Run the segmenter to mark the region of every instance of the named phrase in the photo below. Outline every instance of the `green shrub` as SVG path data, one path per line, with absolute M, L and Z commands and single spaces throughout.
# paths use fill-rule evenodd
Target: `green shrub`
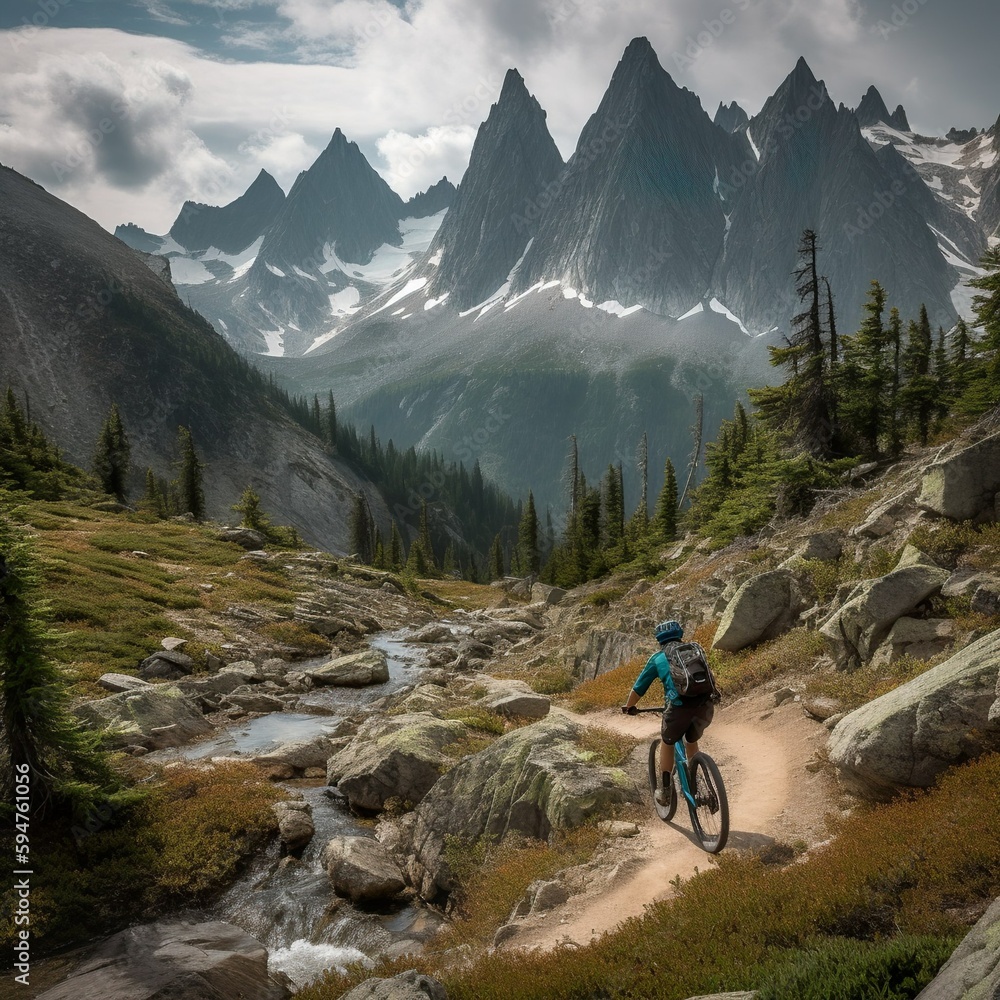
M 806 949 L 791 952 L 780 960 L 772 970 L 765 970 L 763 984 L 758 991 L 757 1000 L 912 1000 L 933 978 L 950 955 L 957 942 L 956 938 L 919 937 L 905 935 L 885 941 L 869 942 L 838 938 L 812 941 Z

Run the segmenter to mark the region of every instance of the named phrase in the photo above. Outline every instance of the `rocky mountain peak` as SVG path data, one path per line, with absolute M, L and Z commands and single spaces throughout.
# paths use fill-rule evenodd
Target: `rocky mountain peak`
M 540 213 L 540 199 L 563 168 L 563 162 L 545 123 L 546 113 L 528 91 L 518 70 L 508 70 L 501 92 L 476 137 L 468 167 L 450 209 L 429 250 L 432 260 L 441 252 L 432 285 L 437 295 L 450 293 L 452 304 L 466 309 L 484 300 L 502 285 L 535 232 Z
M 902 105 L 898 105 L 895 111 L 890 113 L 878 89 L 873 84 L 865 94 L 855 112 L 859 125 L 863 128 L 873 126 L 880 123 L 886 124 L 901 131 L 910 131 L 908 121 L 905 110 Z
M 223 207 L 211 206 L 186 200 L 169 232 L 170 237 L 188 250 L 206 250 L 213 247 L 228 253 L 237 253 L 253 243 L 272 223 L 277 216 L 285 200 L 284 192 L 268 172 L 262 169 L 243 195 Z
M 746 111 L 734 100 L 730 105 L 726 106 L 721 101 L 714 117 L 714 123 L 728 132 L 732 133 L 748 123 L 749 117 Z

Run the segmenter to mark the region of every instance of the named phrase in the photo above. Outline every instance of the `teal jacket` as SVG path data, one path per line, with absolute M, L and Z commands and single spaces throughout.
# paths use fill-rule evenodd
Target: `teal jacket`
M 640 697 L 644 695 L 654 680 L 658 677 L 664 686 L 665 702 L 679 707 L 684 704 L 676 689 L 670 672 L 669 663 L 665 653 L 661 650 L 651 655 L 632 688 Z

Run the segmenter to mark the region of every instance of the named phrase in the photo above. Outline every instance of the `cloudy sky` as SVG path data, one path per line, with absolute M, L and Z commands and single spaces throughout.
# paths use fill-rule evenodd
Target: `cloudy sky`
M 587 117 L 595 110 L 623 48 L 636 34 L 649 37 L 664 67 L 679 84 L 695 91 L 711 115 L 720 101 L 737 100 L 752 116 L 803 54 L 835 99 L 854 107 L 871 82 L 877 85 L 890 109 L 903 102 L 913 129 L 939 135 L 951 127 L 990 127 L 1000 114 L 1000 61 L 996 56 L 1000 11 L 995 0 L 3 0 L 0 17 L 0 162 L 21 171 L 110 228 L 130 220 L 157 234 L 167 231 L 185 198 L 221 205 L 240 194 L 264 166 L 286 190 L 340 126 L 403 198 L 447 175 L 459 181 L 479 123 L 486 117 L 508 66 L 516 66 L 548 114 L 549 126 L 564 157 L 570 154 Z

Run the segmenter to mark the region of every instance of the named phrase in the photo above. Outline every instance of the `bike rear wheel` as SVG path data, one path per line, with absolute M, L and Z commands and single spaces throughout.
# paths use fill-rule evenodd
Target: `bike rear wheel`
M 655 798 L 655 793 L 659 786 L 659 753 L 660 739 L 656 738 L 651 742 L 649 750 L 648 769 L 650 792 L 653 802 L 654 810 L 661 820 L 667 822 L 673 817 L 676 810 L 678 797 L 677 790 L 674 785 L 673 774 L 668 781 L 668 787 L 670 792 L 668 805 L 660 805 Z
M 721 774 L 713 759 L 706 754 L 700 752 L 693 758 L 691 770 L 691 784 L 695 805 L 689 807 L 693 828 L 706 852 L 716 853 L 722 850 L 726 843 L 729 831 L 729 815 L 728 802 Z

